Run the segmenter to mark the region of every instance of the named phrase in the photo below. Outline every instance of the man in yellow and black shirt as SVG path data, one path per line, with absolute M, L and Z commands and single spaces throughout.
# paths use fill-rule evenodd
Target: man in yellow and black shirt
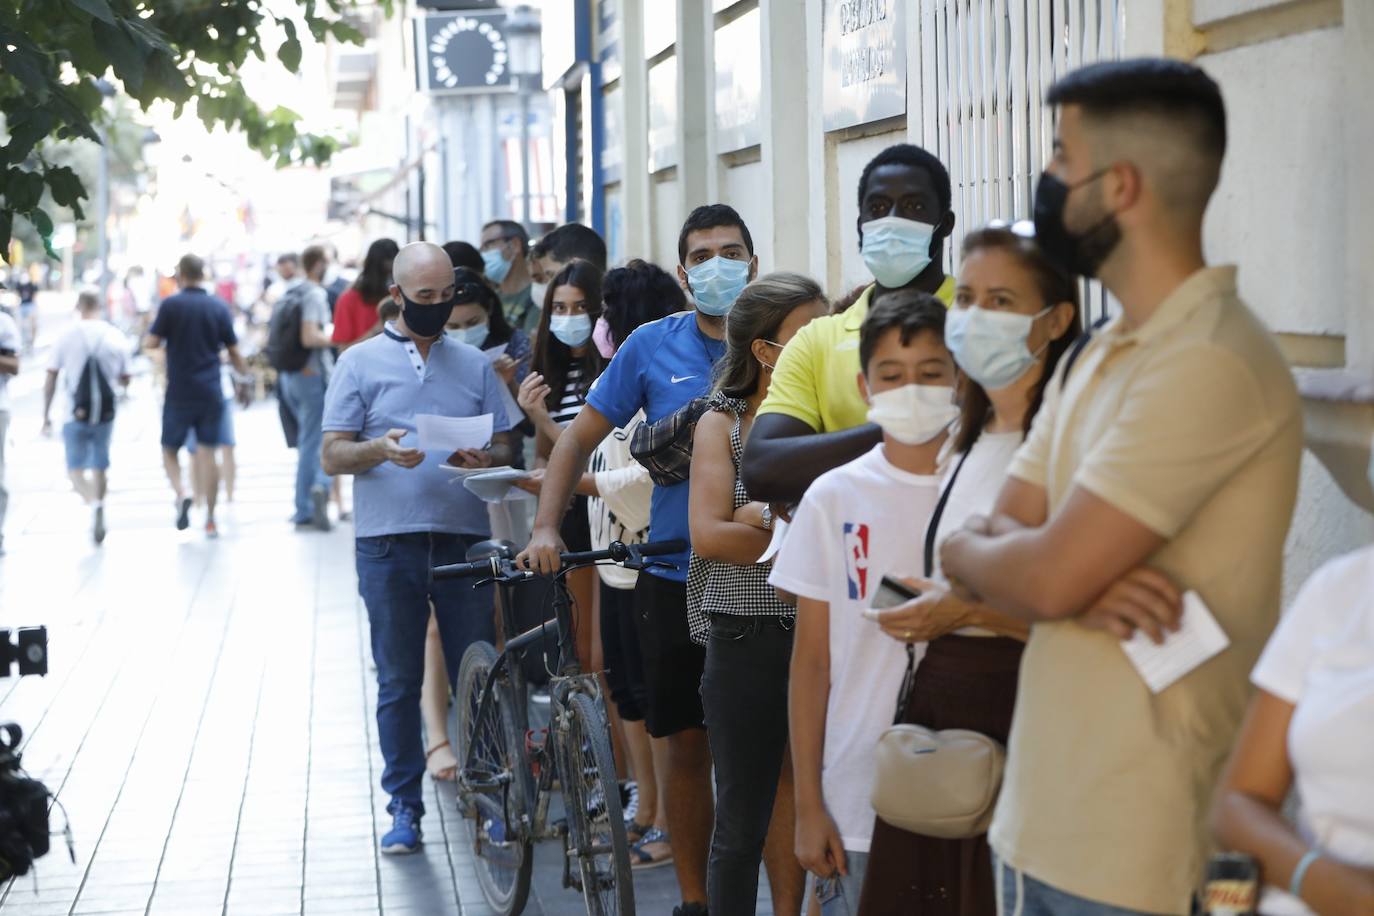
M 859 331 L 873 299 L 890 291 L 906 289 L 933 294 L 949 305 L 954 296 L 955 281 L 943 273 L 943 247 L 954 226 L 949 175 L 942 163 L 929 152 L 907 143 L 886 148 L 867 164 L 860 178 L 858 230 L 864 261 L 876 279 L 846 311 L 811 321 L 794 336 L 780 356 L 766 398 L 758 411 L 742 460 L 742 478 L 752 498 L 785 503 L 797 502 L 811 482 L 826 471 L 863 455 L 882 440 L 880 428 L 866 420 L 868 408 L 859 386 Z

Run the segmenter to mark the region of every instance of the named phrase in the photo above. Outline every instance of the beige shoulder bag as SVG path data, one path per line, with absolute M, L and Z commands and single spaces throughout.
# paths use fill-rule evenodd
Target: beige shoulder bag
M 915 676 L 914 646 L 907 644 L 908 665 L 899 695 L 893 725 L 883 733 L 876 748 L 875 777 L 871 800 L 877 815 L 889 824 L 912 833 L 941 838 L 969 838 L 987 832 L 1002 780 L 1006 752 L 1000 743 L 976 731 L 961 729 L 934 730 L 920 725 L 902 724 Z M 925 543 L 925 574 L 928 579 L 933 573 L 936 533 L 950 494 L 968 456 L 967 450 L 958 463 L 929 521 Z

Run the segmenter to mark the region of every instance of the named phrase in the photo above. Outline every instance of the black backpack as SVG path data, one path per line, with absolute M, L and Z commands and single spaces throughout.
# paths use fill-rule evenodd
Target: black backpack
M 87 356 L 74 394 L 72 406 L 74 420 L 93 426 L 114 420 L 116 405 L 115 392 L 97 357 L 99 346 L 98 341 L 93 351 Z
M 303 346 L 301 336 L 305 284 L 301 283 L 286 292 L 276 304 L 270 320 L 266 351 L 269 363 L 274 369 L 284 372 L 298 372 L 305 368 L 310 356 L 310 350 Z

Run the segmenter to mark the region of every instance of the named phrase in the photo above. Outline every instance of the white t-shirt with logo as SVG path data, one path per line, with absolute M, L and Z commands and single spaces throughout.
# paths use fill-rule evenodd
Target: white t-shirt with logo
M 121 377 L 129 374 L 129 342 L 112 324 L 100 319 L 78 320 L 64 332 L 55 344 L 49 356 L 48 369 L 59 372 L 68 403 L 60 416 L 64 421 L 71 419 L 71 402 L 89 357 L 95 356 L 111 388 L 117 389 Z
M 918 576 L 922 573 L 924 532 L 939 495 L 940 477 L 910 474 L 889 463 L 881 444 L 862 457 L 824 474 L 811 485 L 799 506 L 769 578 L 771 585 L 829 605 L 830 673 L 822 779 L 825 801 L 847 851 L 868 852 L 875 814 L 871 805 L 874 748 L 883 731 L 892 724 L 907 659 L 905 648 L 861 613 L 870 606 L 882 575 Z M 916 645 L 918 661 L 925 645 Z
M 1374 547 L 1368 547 L 1327 563 L 1309 579 L 1273 634 L 1252 674 L 1253 684 L 1295 706 L 1287 734 L 1287 745 L 1300 804 L 1297 819 L 1298 832 L 1327 857 L 1362 869 L 1374 869 Z M 1307 916 L 1311 911 L 1301 901 L 1275 888 L 1268 888 L 1262 903 L 1262 912 L 1276 916 Z
M 0 310 L 0 351 L 11 351 L 17 355 L 21 348 L 21 336 L 19 326 L 7 312 Z M 0 373 L 0 411 L 5 411 L 9 409 L 8 383 L 11 375 Z

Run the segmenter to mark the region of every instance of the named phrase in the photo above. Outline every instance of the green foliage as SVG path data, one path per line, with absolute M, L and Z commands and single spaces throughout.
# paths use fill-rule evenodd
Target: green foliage
M 7 136 L 0 150 L 0 257 L 7 257 L 15 214 L 24 217 L 36 229 L 51 256 L 52 219 L 42 204 L 46 198 L 82 217 L 81 201 L 88 197 L 84 182 L 72 168 L 52 162 L 47 141 L 83 138 L 100 143 L 99 125 L 108 124 L 99 80 L 111 74 L 144 109 L 159 99 L 174 103 L 177 115 L 193 98 L 204 124 L 242 130 L 251 146 L 280 165 L 326 162 L 339 146 L 332 138 L 302 133 L 297 129 L 298 115 L 282 107 L 266 112 L 243 92 L 238 72 L 249 56 L 267 59 L 259 34 L 269 18 L 287 34 L 275 57 L 292 73 L 299 69 L 303 50 L 296 23 L 303 22 L 314 39 L 359 43 L 363 37 L 347 19 L 359 0 L 296 0 L 300 19 L 276 16 L 263 0 L 0 0 L 0 110 Z M 391 16 L 394 0 L 382 0 L 383 13 Z

